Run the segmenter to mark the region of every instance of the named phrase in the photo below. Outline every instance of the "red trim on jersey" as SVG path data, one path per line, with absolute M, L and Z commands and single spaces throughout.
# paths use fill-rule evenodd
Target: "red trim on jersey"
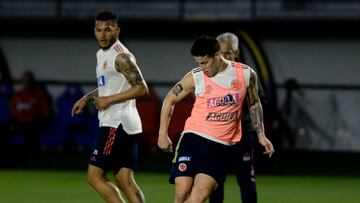
M 116 131 L 118 129 L 114 128 L 110 128 L 110 131 L 108 136 L 107 139 L 103 153 L 105 155 L 109 155 L 111 153 L 113 144 L 115 139 Z
M 115 51 L 118 53 L 123 53 L 124 52 L 120 45 L 118 44 L 114 46 Z

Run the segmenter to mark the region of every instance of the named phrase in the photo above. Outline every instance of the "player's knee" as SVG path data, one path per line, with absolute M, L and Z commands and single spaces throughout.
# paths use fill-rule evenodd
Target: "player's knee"
M 191 196 L 189 198 L 189 202 L 204 203 L 208 198 L 209 197 L 202 194 L 191 194 Z
M 88 184 L 94 187 L 96 185 L 97 181 L 97 179 L 93 174 L 89 173 L 87 175 L 87 180 Z
M 178 191 L 175 196 L 176 200 L 176 202 L 185 202 L 185 200 L 189 197 L 189 193 L 182 192 L 178 193 Z
M 191 193 L 192 197 L 191 198 L 197 202 L 205 202 L 209 197 L 211 193 L 211 191 L 207 189 L 203 188 L 199 188 L 196 192 Z
M 206 184 L 195 184 L 192 189 L 190 198 L 194 201 L 192 202 L 204 202 L 208 199 L 212 192 L 214 192 L 215 188 L 216 188 L 215 186 L 211 186 Z
M 101 180 L 102 177 L 96 174 L 89 172 L 87 174 L 87 180 L 88 184 L 92 186 L 92 187 L 96 187 Z
M 188 190 L 177 190 L 176 193 L 176 198 L 177 202 L 184 202 L 190 195 L 190 191 Z
M 129 188 L 130 184 L 127 179 L 118 175 L 117 175 L 114 177 L 117 184 L 120 190 L 125 190 L 123 189 Z
M 135 191 L 137 190 L 136 183 L 134 182 L 134 178 L 130 175 L 132 174 L 124 173 L 117 173 L 114 178 L 119 188 L 124 191 L 124 190 L 128 190 Z

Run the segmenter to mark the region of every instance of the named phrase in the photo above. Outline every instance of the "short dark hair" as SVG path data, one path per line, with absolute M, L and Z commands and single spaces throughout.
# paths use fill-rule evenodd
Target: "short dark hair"
M 207 56 L 211 57 L 215 55 L 216 52 L 220 50 L 220 45 L 216 38 L 208 36 L 209 35 L 204 35 L 199 37 L 195 40 L 195 41 L 191 49 L 191 54 L 194 56 Z
M 104 10 L 106 11 L 101 11 L 97 12 L 96 16 L 95 17 L 95 21 L 105 21 L 110 20 L 117 25 L 118 23 L 118 16 L 114 13 L 110 11 Z

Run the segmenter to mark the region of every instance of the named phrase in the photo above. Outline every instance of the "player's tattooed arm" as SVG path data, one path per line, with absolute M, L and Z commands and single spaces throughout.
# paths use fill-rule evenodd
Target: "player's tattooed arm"
M 179 83 L 177 83 L 174 87 L 172 91 L 174 95 L 175 94 L 177 97 L 183 90 L 183 86 Z
M 177 83 L 173 88 L 171 92 L 173 92 L 171 93 L 177 97 L 182 93 L 184 89 L 181 83 Z M 169 112 L 168 113 L 168 117 L 171 118 L 173 114 L 174 109 L 174 105 L 172 105 Z
M 182 93 L 184 89 L 182 85 L 180 84 L 182 83 L 178 83 L 173 87 L 172 91 L 172 94 L 176 96 L 177 97 Z M 169 111 L 168 113 L 168 117 L 171 118 L 173 114 L 175 106 L 174 106 L 175 104 L 171 106 Z
M 173 87 L 171 91 L 169 91 L 163 102 L 162 112 L 170 118 L 172 117 L 175 105 L 175 104 L 183 99 L 189 94 L 195 90 L 195 86 L 192 73 L 188 73 L 188 74 L 184 76 L 184 78 L 180 81 Z
M 148 93 L 148 89 L 145 81 L 142 76 L 139 68 L 136 63 L 135 58 L 132 54 L 126 53 L 122 53 L 117 55 L 115 62 L 115 69 L 120 73 L 124 75 L 124 76 L 131 86 L 128 90 L 112 95 L 101 97 L 95 98 L 94 102 L 98 110 L 103 110 L 107 108 L 111 105 L 140 97 Z
M 253 126 L 256 131 L 258 135 L 262 133 L 264 133 L 263 116 L 263 111 L 258 92 L 258 84 L 256 72 L 254 70 L 250 69 L 250 82 L 247 94 L 247 99 L 249 111 L 251 119 Z
M 172 151 L 172 143 L 169 137 L 168 136 L 168 129 L 171 118 L 174 110 L 175 104 L 185 98 L 186 96 L 194 91 L 195 87 L 193 76 L 191 72 L 190 72 L 171 89 L 168 93 L 163 102 L 160 118 L 160 124 L 159 131 L 158 144 L 159 148 L 160 148 L 165 151 Z
M 265 150 L 266 151 L 262 153 L 269 155 L 270 158 L 275 151 L 272 143 L 266 138 L 265 133 L 263 121 L 263 111 L 259 96 L 259 90 L 256 72 L 254 70 L 250 69 L 250 82 L 247 94 L 247 98 L 250 116 L 252 121 L 253 126 L 257 133 L 258 137 L 259 143 L 264 146 Z
M 116 70 L 124 75 L 128 82 L 133 86 L 144 85 L 144 81 L 142 76 L 136 63 L 135 60 L 134 56 L 131 54 L 126 53 L 122 53 L 118 55 L 116 59 Z

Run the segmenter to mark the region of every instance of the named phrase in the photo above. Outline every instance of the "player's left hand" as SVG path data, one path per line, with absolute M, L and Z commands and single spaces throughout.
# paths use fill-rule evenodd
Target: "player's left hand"
M 112 103 L 112 101 L 110 97 L 93 97 L 93 102 L 97 110 L 100 111 L 107 109 Z
M 275 151 L 273 146 L 271 142 L 269 141 L 265 135 L 261 136 L 259 136 L 259 143 L 265 147 L 265 152 L 263 153 L 269 155 L 269 157 L 271 157 Z

